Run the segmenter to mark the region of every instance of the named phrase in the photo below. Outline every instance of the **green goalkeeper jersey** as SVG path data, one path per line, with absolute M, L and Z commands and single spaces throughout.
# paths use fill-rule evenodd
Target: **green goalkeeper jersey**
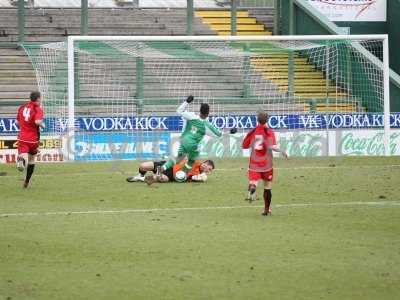
M 222 135 L 221 131 L 213 125 L 206 119 L 202 119 L 194 113 L 186 110 L 188 105 L 188 102 L 184 102 L 177 108 L 177 113 L 183 117 L 184 119 L 183 131 L 181 137 L 181 144 L 187 147 L 197 147 L 197 146 L 205 135 L 209 135 L 217 137 L 221 137 Z

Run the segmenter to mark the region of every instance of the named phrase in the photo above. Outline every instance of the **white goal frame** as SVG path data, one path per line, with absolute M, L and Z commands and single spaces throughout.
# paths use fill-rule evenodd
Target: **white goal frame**
M 69 36 L 67 41 L 68 49 L 68 128 L 69 146 L 74 145 L 75 124 L 75 113 L 74 104 L 75 95 L 74 84 L 75 80 L 74 75 L 74 43 L 77 41 L 100 41 L 104 40 L 111 41 L 170 41 L 182 42 L 195 41 L 299 41 L 303 40 L 308 41 L 319 40 L 317 41 L 330 40 L 348 40 L 353 41 L 352 45 L 374 65 L 383 70 L 384 108 L 383 120 L 384 126 L 384 142 L 385 156 L 390 155 L 389 149 L 390 131 L 390 116 L 389 69 L 389 59 L 388 34 L 377 34 L 375 35 L 307 35 L 285 36 Z M 382 41 L 383 61 L 381 61 L 374 56 L 356 41 L 375 40 Z M 68 151 L 67 160 L 74 160 L 74 151 Z

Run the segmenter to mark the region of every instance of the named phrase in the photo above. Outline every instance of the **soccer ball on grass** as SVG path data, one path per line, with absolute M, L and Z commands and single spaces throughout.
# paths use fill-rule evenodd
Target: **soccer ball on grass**
M 176 172 L 174 176 L 176 182 L 185 182 L 187 179 L 187 174 L 183 171 L 180 170 Z

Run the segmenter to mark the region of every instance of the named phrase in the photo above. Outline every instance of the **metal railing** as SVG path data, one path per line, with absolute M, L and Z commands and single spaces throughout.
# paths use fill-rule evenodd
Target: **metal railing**
M 236 0 L 236 4 L 237 8 L 259 8 L 270 7 L 274 7 L 274 0 Z M 232 1 L 230 0 L 216 0 L 217 4 L 221 6 L 222 7 L 227 7 L 227 8 L 232 6 Z

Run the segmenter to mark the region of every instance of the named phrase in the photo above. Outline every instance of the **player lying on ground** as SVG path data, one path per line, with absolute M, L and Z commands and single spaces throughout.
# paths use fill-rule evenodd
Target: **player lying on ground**
M 279 148 L 276 143 L 276 139 L 274 131 L 268 127 L 268 115 L 264 112 L 259 112 L 257 118 L 258 125 L 246 135 L 242 144 L 243 149 L 250 149 L 250 156 L 248 172 L 249 185 L 248 188 L 248 195 L 247 199 L 250 203 L 256 199 L 256 190 L 258 182 L 261 178 L 264 182 L 264 191 L 263 195 L 264 201 L 264 210 L 262 215 L 266 216 L 271 213 L 272 190 L 273 170 L 273 158 L 272 151 L 279 152 L 286 158 L 288 158 L 287 153 Z
M 177 108 L 177 112 L 184 120 L 183 131 L 180 138 L 180 145 L 178 149 L 178 154 L 177 158 L 168 160 L 161 168 L 162 171 L 165 171 L 184 158 L 187 157 L 187 163 L 183 166 L 182 170 L 186 172 L 192 168 L 192 165 L 199 155 L 198 147 L 201 141 L 206 134 L 216 137 L 222 137 L 222 132 L 207 120 L 210 108 L 208 104 L 204 103 L 200 104 L 200 114 L 198 115 L 187 110 L 189 104 L 194 100 L 194 96 L 190 96 Z M 232 135 L 238 131 L 234 128 L 230 132 Z
M 23 186 L 26 189 L 28 186 L 35 167 L 35 159 L 38 152 L 40 137 L 40 129 L 45 127 L 43 120 L 43 111 L 41 107 L 41 94 L 38 92 L 32 92 L 30 95 L 30 101 L 20 106 L 17 113 L 17 119 L 20 129 L 18 137 L 18 146 L 17 169 L 22 172 L 22 171 L 26 170 L 25 178 Z
M 150 161 L 144 162 L 139 165 L 139 174 L 135 176 L 125 179 L 129 182 L 146 182 L 149 184 L 156 182 L 162 182 L 181 181 L 181 179 L 177 180 L 176 175 L 178 171 L 182 171 L 183 166 L 186 164 L 186 158 L 179 163 L 171 167 L 166 170 L 162 171 L 160 167 L 165 164 L 165 161 Z M 191 169 L 186 173 L 186 180 L 200 182 L 205 182 L 207 179 L 207 175 L 210 174 L 215 167 L 213 160 L 196 160 L 193 164 Z M 152 171 L 153 174 L 145 176 L 148 171 Z

